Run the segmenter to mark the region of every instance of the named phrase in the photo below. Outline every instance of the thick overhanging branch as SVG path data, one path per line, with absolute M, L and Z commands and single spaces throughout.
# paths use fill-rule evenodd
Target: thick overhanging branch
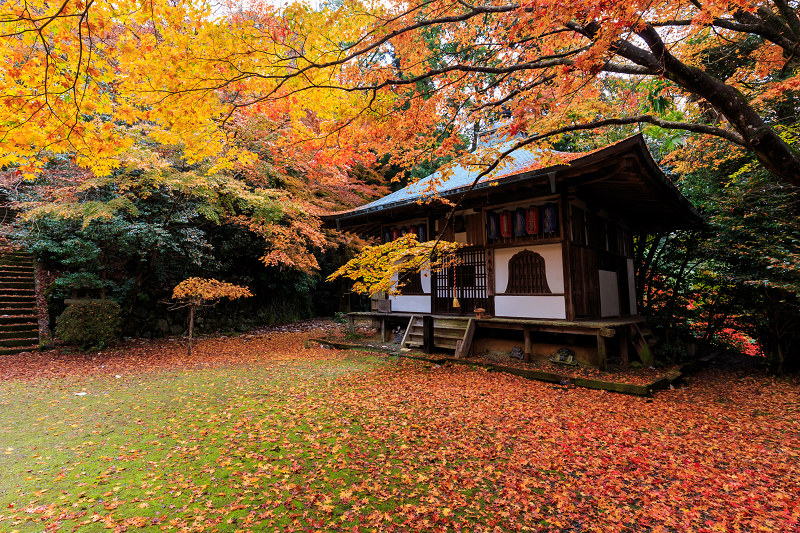
M 660 67 L 662 75 L 685 90 L 703 98 L 717 109 L 740 135 L 744 146 L 753 152 L 764 167 L 777 176 L 795 185 L 800 185 L 800 153 L 788 145 L 748 102 L 742 93 L 701 69 L 685 64 L 670 53 L 658 32 L 651 26 L 647 26 L 637 34 L 644 40 L 651 52 L 648 63 L 655 59 Z M 638 58 L 628 57 L 636 63 Z
M 665 129 L 689 131 L 695 133 L 717 136 L 744 147 L 747 146 L 743 138 L 735 132 L 710 125 L 696 123 L 665 120 L 659 117 L 647 114 L 626 117 L 615 117 L 577 124 L 568 125 L 526 138 L 527 143 L 534 142 L 557 135 L 571 132 L 598 129 L 610 126 L 628 125 L 645 123 L 654 125 Z

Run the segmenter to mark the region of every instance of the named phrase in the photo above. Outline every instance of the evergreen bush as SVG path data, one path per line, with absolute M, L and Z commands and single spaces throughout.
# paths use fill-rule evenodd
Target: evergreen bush
M 67 343 L 79 345 L 83 348 L 96 347 L 103 347 L 118 337 L 121 329 L 120 306 L 112 300 L 94 300 L 70 305 L 57 319 L 55 333 L 58 338 Z

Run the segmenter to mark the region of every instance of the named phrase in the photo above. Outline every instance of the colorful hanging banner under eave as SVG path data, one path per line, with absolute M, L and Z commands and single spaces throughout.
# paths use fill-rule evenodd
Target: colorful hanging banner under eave
M 540 221 L 540 210 L 538 206 L 532 206 L 527 210 L 526 217 L 526 231 L 528 235 L 537 235 L 540 231 L 541 226 Z
M 542 220 L 543 231 L 546 233 L 552 233 L 556 232 L 557 228 L 557 208 L 556 204 L 552 203 L 544 204 L 542 211 L 543 211 Z
M 514 236 L 519 237 L 523 237 L 527 235 L 527 229 L 526 210 L 523 208 L 517 208 L 514 213 Z
M 499 217 L 497 213 L 491 212 L 487 214 L 486 230 L 487 228 L 487 238 L 490 240 L 494 240 L 500 238 L 499 227 Z
M 507 238 L 512 236 L 513 231 L 512 222 L 512 215 L 510 211 L 504 211 L 500 213 L 500 233 L 501 237 Z

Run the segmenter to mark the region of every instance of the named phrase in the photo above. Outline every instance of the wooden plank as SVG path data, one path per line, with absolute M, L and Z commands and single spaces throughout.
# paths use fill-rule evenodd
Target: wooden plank
M 508 242 L 496 241 L 486 245 L 487 249 L 498 249 L 516 247 L 520 247 L 536 245 L 557 244 L 562 242 L 561 237 L 545 238 L 536 238 L 532 236 L 527 237 L 515 237 L 507 238 Z
M 571 381 L 574 385 L 581 387 L 608 391 L 634 395 L 639 396 L 650 396 L 650 388 L 645 385 L 632 384 L 615 382 L 610 382 L 581 378 L 572 378 Z
M 494 324 L 501 328 L 503 324 L 514 325 L 548 326 L 565 327 L 592 328 L 596 329 L 603 328 L 616 328 L 641 323 L 645 321 L 644 317 L 633 316 L 629 317 L 613 317 L 606 319 L 576 320 L 571 321 L 563 319 L 529 318 L 517 318 L 489 317 L 479 320 L 480 325 Z M 460 317 L 452 315 L 446 315 L 400 312 L 382 313 L 362 311 L 348 313 L 347 317 L 366 318 L 378 318 L 382 317 L 397 318 L 404 318 L 428 316 L 446 320 L 460 320 L 465 324 L 469 317 Z
M 485 227 L 483 223 L 483 213 L 476 213 L 476 214 L 465 215 L 467 239 L 468 244 L 474 246 L 484 246 Z
M 562 319 L 517 318 L 510 318 L 494 317 L 480 320 L 481 324 L 512 324 L 538 326 L 551 326 L 568 327 L 591 328 L 597 329 L 602 328 L 613 328 L 636 323 L 644 322 L 644 318 L 640 317 L 616 317 L 605 320 L 582 320 L 570 321 Z
M 456 350 L 455 356 L 458 358 L 466 356 L 469 353 L 474 335 L 476 326 L 475 319 L 470 319 L 468 323 L 467 327 L 461 340 L 459 345 L 457 345 Z
M 633 324 L 631 327 L 631 332 L 633 335 L 633 341 L 634 347 L 641 361 L 645 366 L 649 366 L 653 365 L 654 361 L 653 355 L 648 344 L 637 325 Z
M 406 329 L 403 337 L 400 344 L 401 347 L 405 347 L 407 340 L 408 337 L 412 329 L 412 325 L 414 324 L 415 319 L 415 315 L 411 315 L 408 325 Z
M 507 324 L 485 323 L 482 321 L 478 321 L 481 327 L 499 329 L 511 329 L 524 331 L 526 327 L 533 331 L 552 333 L 556 333 L 594 336 L 601 332 L 603 336 L 609 338 L 614 336 L 613 329 L 603 328 L 584 328 L 572 326 L 555 327 L 549 326 L 528 325 L 520 324 Z
M 442 348 L 451 349 L 455 350 L 457 348 L 458 344 L 462 340 L 450 339 L 442 339 L 437 337 L 434 342 L 434 346 L 438 348 Z
M 462 318 L 454 317 L 450 318 L 442 317 L 435 317 L 435 321 L 434 324 L 436 328 L 451 328 L 462 329 L 468 325 L 468 321 L 472 318 Z
M 517 192 L 512 194 L 517 197 L 512 200 L 502 203 L 493 203 L 485 207 L 484 211 L 494 211 L 503 210 L 512 207 L 528 206 L 532 202 L 541 203 L 557 201 L 560 195 L 555 194 L 545 194 L 547 195 L 540 194 L 529 196 L 530 199 L 522 203 L 521 203 Z

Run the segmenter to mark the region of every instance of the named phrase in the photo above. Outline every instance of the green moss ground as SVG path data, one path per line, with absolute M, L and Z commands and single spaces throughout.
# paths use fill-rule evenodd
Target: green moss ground
M 0 525 L 0 531 L 42 531 L 44 523 L 64 530 L 101 531 L 110 515 L 114 524 L 159 529 L 162 524 L 199 529 L 221 523 L 231 529 L 257 507 L 277 526 L 287 525 L 308 507 L 308 498 L 294 498 L 296 491 L 319 495 L 315 502 L 323 517 L 341 498 L 327 502 L 323 494 L 335 494 L 351 485 L 353 472 L 340 459 L 349 451 L 348 438 L 358 439 L 359 427 L 325 401 L 325 392 L 336 377 L 380 364 L 376 358 L 353 360 L 282 363 L 270 366 L 233 366 L 204 370 L 145 372 L 139 375 L 98 375 L 64 378 L 41 383 L 18 381 L 0 382 Z

